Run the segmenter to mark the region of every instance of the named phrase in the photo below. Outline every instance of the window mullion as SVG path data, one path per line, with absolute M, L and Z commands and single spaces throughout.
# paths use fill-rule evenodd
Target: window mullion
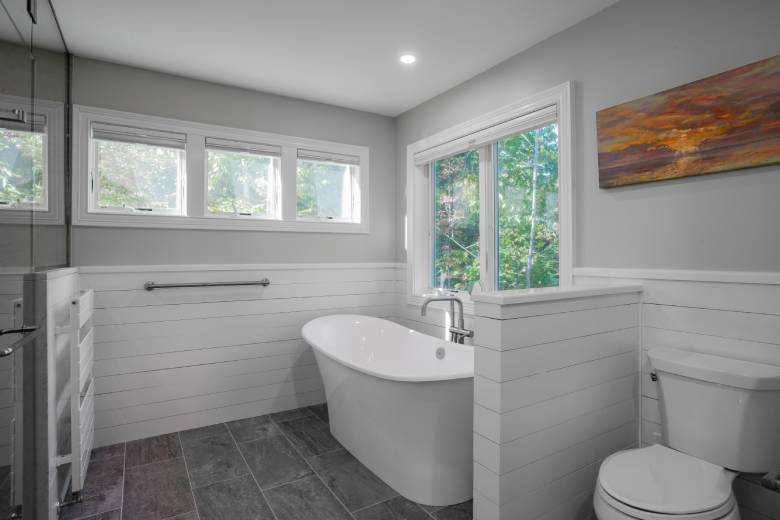
M 205 136 L 191 133 L 187 135 L 186 152 L 186 175 L 184 179 L 185 184 L 186 206 L 186 216 L 201 217 L 205 214 L 207 191 L 205 155 Z
M 497 260 L 496 211 L 496 194 L 494 146 L 489 144 L 480 148 L 480 164 L 479 168 L 480 188 L 480 282 L 482 290 L 487 291 L 495 290 L 497 285 L 497 270 L 496 266 Z
M 280 170 L 281 184 L 281 220 L 292 221 L 296 220 L 297 214 L 297 170 L 298 152 L 296 147 L 292 146 L 284 146 L 282 149 Z

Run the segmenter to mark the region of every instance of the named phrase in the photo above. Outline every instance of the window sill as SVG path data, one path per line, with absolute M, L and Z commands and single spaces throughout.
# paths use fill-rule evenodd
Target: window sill
M 369 223 L 354 223 L 311 221 L 296 221 L 246 218 L 204 217 L 123 213 L 88 213 L 74 216 L 73 226 L 80 226 L 175 229 L 223 230 L 248 231 L 334 233 L 347 234 L 369 234 Z
M 14 225 L 29 225 L 33 224 L 38 225 L 64 225 L 64 220 L 63 215 L 56 210 L 51 209 L 47 210 L 13 209 L 0 210 L 0 223 Z

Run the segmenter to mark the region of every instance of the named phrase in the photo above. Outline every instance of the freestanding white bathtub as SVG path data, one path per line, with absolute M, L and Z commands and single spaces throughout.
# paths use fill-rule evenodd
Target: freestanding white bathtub
M 361 315 L 331 315 L 312 320 L 303 327 L 303 336 L 312 347 L 324 382 L 332 434 L 361 462 L 407 499 L 427 505 L 447 505 L 466 501 L 472 497 L 473 391 L 473 347 L 448 342 L 410 330 L 390 321 Z

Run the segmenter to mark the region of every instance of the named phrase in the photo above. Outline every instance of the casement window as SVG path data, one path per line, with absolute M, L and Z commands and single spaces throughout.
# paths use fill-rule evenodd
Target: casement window
M 280 215 L 279 184 L 281 147 L 238 142 L 213 138 L 206 138 L 207 192 L 207 210 L 210 215 L 256 218 L 278 219 Z
M 89 190 L 91 195 L 90 207 L 93 211 L 150 213 L 176 215 L 185 215 L 186 135 L 182 133 L 165 132 L 95 122 L 91 126 L 91 150 L 93 155 Z
M 328 220 L 342 222 L 360 222 L 360 158 L 356 156 L 333 154 L 308 150 L 299 150 L 298 155 L 296 179 L 297 189 L 297 215 L 299 219 Z
M 0 96 L 0 223 L 29 223 L 32 214 L 38 224 L 63 224 L 63 209 L 61 205 L 63 148 L 62 138 L 63 108 L 61 103 L 38 100 L 32 108 L 28 99 L 11 96 Z
M 74 106 L 74 225 L 142 227 L 357 233 L 368 233 L 368 196 L 368 169 L 369 153 L 366 147 L 236 129 L 80 106 Z
M 569 84 L 565 84 L 409 145 L 407 153 L 407 248 L 410 302 L 416 303 L 423 294 L 438 290 L 460 292 L 465 296 L 477 286 L 482 291 L 551 287 L 568 284 L 570 279 L 572 231 L 571 216 L 571 93 Z

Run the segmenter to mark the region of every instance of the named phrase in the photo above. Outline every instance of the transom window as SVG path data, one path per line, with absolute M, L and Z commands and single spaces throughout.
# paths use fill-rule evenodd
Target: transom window
M 366 147 L 291 137 L 94 108 L 74 106 L 74 225 L 134 226 L 141 227 L 235 229 L 354 233 L 368 233 L 367 197 L 360 196 L 368 191 L 368 151 Z
M 568 282 L 571 264 L 571 244 L 570 89 L 566 84 L 413 144 L 408 149 L 408 259 L 410 270 L 410 296 L 412 300 L 429 291 L 440 290 L 469 292 L 478 286 L 480 291 L 549 287 Z
M 207 182 L 207 209 L 210 215 L 234 216 L 275 219 L 279 217 L 280 202 L 279 177 L 281 148 L 206 138 Z
M 329 154 L 306 150 L 299 150 L 298 156 L 296 182 L 297 186 L 297 216 L 301 219 L 315 219 L 348 222 L 359 221 L 360 200 L 359 177 L 360 173 L 359 157 Z
M 146 213 L 154 212 L 182 216 L 185 212 L 184 190 L 186 166 L 186 156 L 185 152 L 186 138 L 184 134 L 156 132 L 144 129 L 96 123 L 92 126 L 93 168 L 91 183 L 92 206 L 95 211 L 120 211 Z

